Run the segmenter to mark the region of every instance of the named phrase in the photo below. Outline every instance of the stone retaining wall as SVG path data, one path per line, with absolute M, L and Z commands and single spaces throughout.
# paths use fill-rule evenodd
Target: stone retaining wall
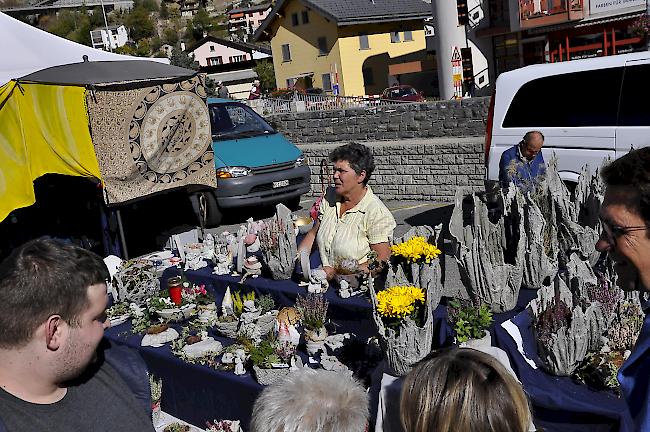
M 372 149 L 376 168 L 369 182 L 374 191 L 383 199 L 416 200 L 430 200 L 442 202 L 453 202 L 457 189 L 462 189 L 465 193 L 482 190 L 485 170 L 484 163 L 484 137 L 450 138 L 411 139 L 396 141 L 379 141 L 361 142 Z M 299 144 L 308 160 L 312 173 L 311 181 L 312 187 L 312 195 L 320 195 L 321 185 L 319 173 L 320 160 L 327 157 L 334 148 L 344 143 L 327 143 Z
M 293 113 L 271 115 L 266 118 L 275 124 L 276 128 L 295 143 L 355 141 L 391 140 L 436 137 L 460 137 L 483 136 L 485 132 L 485 126 L 489 104 L 489 98 L 482 97 L 460 100 L 440 101 L 421 103 L 413 103 L 376 107 Z

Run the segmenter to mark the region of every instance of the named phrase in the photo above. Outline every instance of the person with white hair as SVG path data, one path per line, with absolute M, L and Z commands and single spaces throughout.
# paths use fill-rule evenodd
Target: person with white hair
M 249 94 L 249 100 L 259 99 L 261 96 L 261 84 L 259 79 L 255 79 L 253 83 L 252 87 Z
M 339 372 L 303 368 L 290 374 L 263 390 L 254 404 L 250 432 L 363 432 L 367 429 L 369 413 L 368 398 L 363 386 L 350 376 Z
M 217 84 L 217 93 L 219 97 L 224 99 L 228 99 L 231 97 L 230 96 L 228 88 L 224 85 L 222 81 L 218 81 Z

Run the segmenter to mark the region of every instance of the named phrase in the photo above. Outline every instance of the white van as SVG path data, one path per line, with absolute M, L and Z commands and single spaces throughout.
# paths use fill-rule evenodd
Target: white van
M 518 143 L 527 131 L 539 130 L 546 136 L 542 154 L 548 163 L 554 152 L 558 158 L 558 170 L 564 182 L 576 182 L 583 165 L 588 164 L 592 171 L 601 166 L 603 159 L 620 157 L 632 149 L 650 145 L 650 52 L 643 52 L 548 64 L 534 65 L 501 74 L 497 79 L 495 93 L 492 97 L 488 118 L 485 149 L 488 180 L 498 180 L 500 158 L 503 151 Z

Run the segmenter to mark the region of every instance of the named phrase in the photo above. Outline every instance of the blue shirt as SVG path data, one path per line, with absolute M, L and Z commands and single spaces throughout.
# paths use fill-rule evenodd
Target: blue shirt
M 625 399 L 630 413 L 635 423 L 635 430 L 641 432 L 650 432 L 650 314 L 646 314 L 643 325 L 634 349 L 629 357 L 620 368 L 617 377 L 621 387 L 621 394 Z M 649 311 L 645 309 L 646 313 Z
M 511 182 L 522 189 L 526 191 L 532 190 L 546 175 L 546 165 L 541 151 L 530 161 L 523 157 L 518 144 L 502 153 L 499 166 L 499 181 L 503 187 L 507 187 Z

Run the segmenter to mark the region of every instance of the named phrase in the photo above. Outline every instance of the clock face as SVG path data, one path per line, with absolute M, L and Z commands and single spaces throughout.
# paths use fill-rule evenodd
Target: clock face
M 185 179 L 189 175 L 199 170 L 207 164 L 213 164 L 212 143 L 208 109 L 205 100 L 195 93 L 174 85 L 173 89 L 165 87 L 156 87 L 147 94 L 133 114 L 129 134 L 132 158 L 140 174 L 146 179 L 155 183 L 169 183 Z

